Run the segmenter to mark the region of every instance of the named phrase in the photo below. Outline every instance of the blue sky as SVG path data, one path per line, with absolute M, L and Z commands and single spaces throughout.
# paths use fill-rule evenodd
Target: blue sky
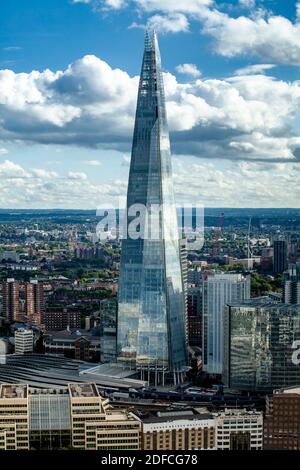
M 158 31 L 163 64 L 173 159 L 174 183 L 178 203 L 197 201 L 207 206 L 268 207 L 299 207 L 300 118 L 299 114 L 300 96 L 299 74 L 300 56 L 300 2 L 292 0 L 234 0 L 226 2 L 206 0 L 1 0 L 0 12 L 0 207 L 49 207 L 94 208 L 125 197 L 138 76 L 142 57 L 144 29 L 148 23 Z

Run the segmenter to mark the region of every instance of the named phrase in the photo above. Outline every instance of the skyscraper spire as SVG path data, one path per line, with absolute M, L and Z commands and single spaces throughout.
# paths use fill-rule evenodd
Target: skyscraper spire
M 127 237 L 122 242 L 122 248 L 119 289 L 118 332 L 118 360 L 126 363 L 135 368 L 159 371 L 179 372 L 186 366 L 187 358 L 185 327 L 185 312 L 178 229 L 173 189 L 169 135 L 168 131 L 160 53 L 156 33 L 147 31 L 145 38 L 145 47 L 139 86 L 127 198 Z M 136 224 L 137 232 L 133 234 L 129 231 L 135 223 L 136 216 L 141 216 L 144 207 L 145 218 Z M 154 228 L 153 219 L 157 222 Z M 160 208 L 159 215 L 156 208 Z

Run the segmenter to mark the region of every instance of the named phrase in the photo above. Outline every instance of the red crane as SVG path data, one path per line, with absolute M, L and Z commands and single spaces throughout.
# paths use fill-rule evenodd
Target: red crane
M 219 216 L 219 224 L 216 228 L 215 226 L 215 235 L 213 240 L 212 243 L 210 258 L 210 264 L 212 264 L 216 261 L 216 257 L 218 253 L 218 243 L 221 237 L 223 225 L 224 225 L 224 214 L 222 211 Z

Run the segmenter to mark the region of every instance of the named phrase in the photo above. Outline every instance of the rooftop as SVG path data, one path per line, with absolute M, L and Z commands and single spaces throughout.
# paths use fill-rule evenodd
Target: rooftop
M 1 386 L 0 391 L 0 397 L 1 399 L 22 398 L 27 398 L 27 385 L 17 384 L 18 385 L 10 384 L 5 385 L 7 384 Z
M 54 331 L 46 331 L 45 336 L 47 338 L 51 337 L 54 340 L 71 340 L 73 341 L 79 338 L 86 338 L 90 340 L 94 340 L 99 341 L 99 336 L 94 335 L 92 332 L 89 332 L 85 330 L 75 329 L 66 329 L 68 330 Z
M 294 387 L 290 387 L 285 389 L 282 389 L 274 390 L 274 394 L 293 394 L 300 395 L 300 387 L 298 386 Z
M 139 410 L 134 413 L 138 416 L 144 423 L 172 422 L 182 420 L 188 420 L 192 421 L 197 420 L 204 420 L 213 419 L 213 415 L 208 412 L 208 410 L 204 409 L 199 410 L 195 409 L 177 409 L 179 410 L 173 409 L 175 410 L 169 410 L 154 412 L 156 411 L 141 411 Z
M 88 397 L 99 397 L 99 394 L 97 388 L 95 384 L 85 383 L 79 383 L 77 384 L 70 384 L 69 387 L 70 393 L 73 398 Z

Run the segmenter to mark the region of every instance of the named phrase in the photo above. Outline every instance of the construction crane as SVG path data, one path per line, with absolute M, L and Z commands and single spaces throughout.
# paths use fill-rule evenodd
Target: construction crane
M 215 263 L 217 254 L 218 254 L 218 243 L 221 237 L 223 225 L 224 225 L 224 214 L 222 211 L 219 216 L 219 224 L 216 228 L 215 226 L 215 233 L 214 238 L 212 242 L 211 252 L 210 257 L 210 264 L 211 264 Z

